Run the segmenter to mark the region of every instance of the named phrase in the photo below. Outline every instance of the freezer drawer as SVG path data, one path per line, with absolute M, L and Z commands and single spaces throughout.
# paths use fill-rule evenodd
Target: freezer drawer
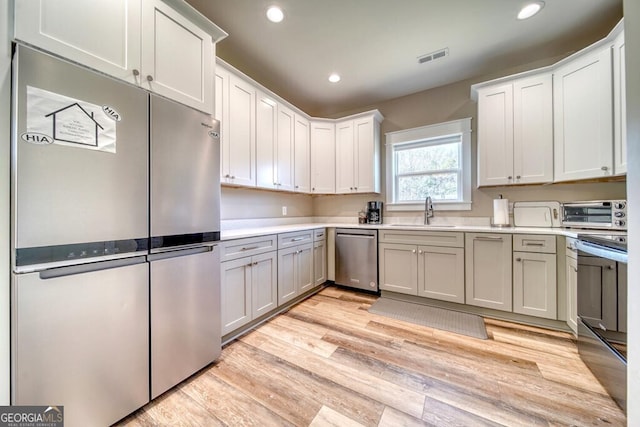
M 138 264 L 75 274 L 79 267 L 60 268 L 36 273 L 12 275 L 12 405 L 64 405 L 66 426 L 110 425 L 149 401 L 148 266 L 143 256 L 138 259 L 91 264 L 91 268 L 106 268 L 134 261 Z M 88 264 L 79 269 L 88 269 Z
M 379 290 L 378 283 L 377 258 L 377 230 L 368 230 L 336 229 L 335 256 L 336 254 L 335 267 L 335 283 L 341 285 L 377 292 Z
M 221 349 L 220 280 L 219 249 L 217 245 L 164 253 L 149 256 L 151 276 L 151 399 L 155 398 L 164 392 L 212 362 L 220 355 Z

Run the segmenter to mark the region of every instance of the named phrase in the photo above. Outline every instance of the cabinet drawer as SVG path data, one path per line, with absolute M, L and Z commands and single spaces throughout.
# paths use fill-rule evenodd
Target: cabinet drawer
M 314 230 L 306 230 L 280 234 L 278 236 L 278 249 L 282 249 L 307 243 L 312 243 L 314 238 Z
M 460 232 L 438 231 L 422 231 L 400 230 L 379 230 L 379 241 L 383 243 L 389 243 L 410 244 L 445 247 L 464 247 L 464 233 Z
M 326 240 L 326 229 L 324 228 L 320 228 L 322 229 L 317 229 L 313 230 L 314 232 L 314 242 L 322 241 Z
M 513 251 L 544 253 L 556 253 L 556 240 L 555 236 L 545 235 L 531 235 L 517 234 L 513 236 Z
M 275 251 L 277 247 L 276 235 L 268 235 L 270 236 L 265 236 L 250 238 L 227 241 L 222 244 L 221 255 L 221 262 L 227 261 L 247 256 L 251 256 L 271 251 Z

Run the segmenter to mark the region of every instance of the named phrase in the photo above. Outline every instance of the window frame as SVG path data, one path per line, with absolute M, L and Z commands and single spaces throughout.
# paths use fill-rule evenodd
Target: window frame
M 472 192 L 471 167 L 471 117 L 457 120 L 414 128 L 386 133 L 386 209 L 390 211 L 419 211 L 424 210 L 424 202 L 397 202 L 395 195 L 398 177 L 396 172 L 395 151 L 396 146 L 422 142 L 426 145 L 435 145 L 439 143 L 438 139 L 442 140 L 453 135 L 460 135 L 461 145 L 460 151 L 461 161 L 459 185 L 462 199 L 450 201 L 442 200 L 434 200 L 434 210 L 471 210 L 472 203 L 471 196 Z

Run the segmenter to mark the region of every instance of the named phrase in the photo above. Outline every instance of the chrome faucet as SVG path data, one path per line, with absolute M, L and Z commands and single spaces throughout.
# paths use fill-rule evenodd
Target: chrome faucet
M 434 212 L 433 207 L 432 200 L 430 196 L 427 196 L 425 202 L 424 223 L 425 225 L 429 225 L 429 219 L 434 217 Z

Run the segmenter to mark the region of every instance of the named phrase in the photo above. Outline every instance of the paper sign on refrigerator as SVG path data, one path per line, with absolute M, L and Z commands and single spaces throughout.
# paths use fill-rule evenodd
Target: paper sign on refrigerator
M 39 144 L 56 144 L 115 153 L 116 149 L 116 123 L 122 119 L 114 108 L 110 106 L 101 106 L 37 88 L 27 86 L 27 129 L 21 136 L 23 141 Z

